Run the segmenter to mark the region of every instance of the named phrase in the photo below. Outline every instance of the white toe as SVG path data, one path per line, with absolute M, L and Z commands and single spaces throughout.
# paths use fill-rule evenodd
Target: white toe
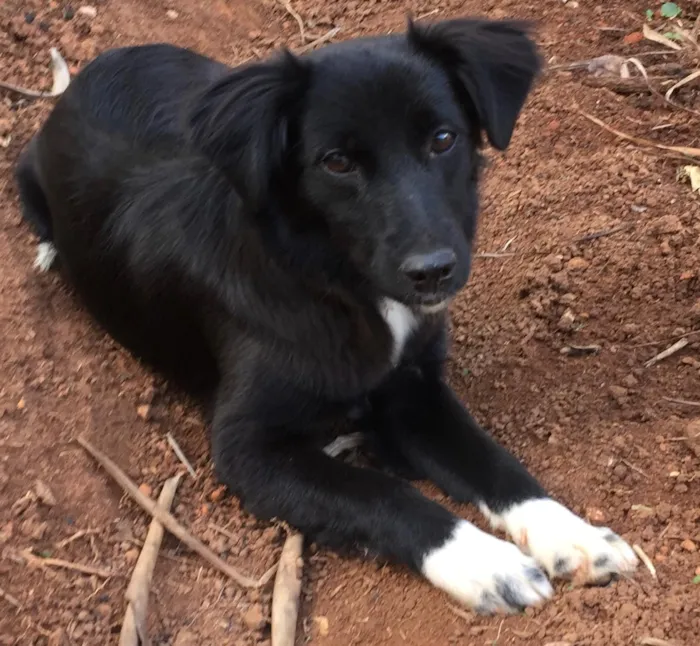
M 513 545 L 485 533 L 466 521 L 459 521 L 449 539 L 440 547 L 427 554 L 424 560 L 422 570 L 428 580 L 474 610 L 484 613 L 503 612 L 517 612 L 528 606 L 537 605 L 551 596 L 553 591 L 549 582 L 534 560 L 524 554 Z
M 609 580 L 612 575 L 631 573 L 636 567 L 638 559 L 631 547 L 609 528 L 592 526 L 556 501 L 546 498 L 531 500 L 515 505 L 501 514 L 487 513 L 493 525 L 504 528 L 522 550 L 533 557 L 553 577 L 572 578 L 579 582 L 595 583 Z
M 53 264 L 57 255 L 56 247 L 51 242 L 45 241 L 38 244 L 36 257 L 34 263 L 34 267 L 40 271 L 45 272 L 49 270 Z

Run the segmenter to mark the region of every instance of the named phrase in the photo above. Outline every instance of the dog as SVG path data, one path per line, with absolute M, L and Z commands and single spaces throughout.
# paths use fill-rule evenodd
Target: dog
M 594 527 L 554 500 L 518 460 L 494 441 L 473 419 L 445 381 L 447 306 L 468 280 L 477 221 L 480 151 L 486 141 L 501 152 L 508 147 L 519 115 L 541 68 L 541 60 L 527 23 L 466 18 L 426 24 L 410 22 L 403 33 L 336 43 L 301 56 L 284 51 L 266 60 L 232 68 L 183 48 L 159 44 L 113 49 L 98 56 L 77 75 L 19 159 L 16 174 L 23 214 L 39 235 L 38 267 L 44 270 L 56 260 L 96 321 L 124 347 L 180 384 L 212 401 L 211 444 L 217 476 L 255 517 L 282 519 L 316 542 L 335 548 L 355 548 L 410 568 L 478 613 L 515 612 L 552 597 L 550 578 L 571 577 L 597 584 L 633 570 L 638 560 L 628 544 L 608 528 Z M 365 434 L 388 469 L 361 468 L 330 457 L 322 449 L 348 424 Z M 516 544 L 496 538 L 420 494 L 408 479 L 430 479 L 456 501 L 474 503 L 495 528 L 503 529 Z

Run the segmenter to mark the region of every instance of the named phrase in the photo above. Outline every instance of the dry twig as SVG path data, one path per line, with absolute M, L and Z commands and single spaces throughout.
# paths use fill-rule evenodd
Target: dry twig
M 198 554 L 211 565 L 245 588 L 257 589 L 263 586 L 271 579 L 275 572 L 276 566 L 272 567 L 258 579 L 253 579 L 241 573 L 220 558 L 210 549 L 194 536 L 169 513 L 159 507 L 156 501 L 142 493 L 129 477 L 109 458 L 96 448 L 86 438 L 80 437 L 76 440 L 105 470 L 141 508 L 155 518 L 171 533 L 189 548 Z
M 305 26 L 303 20 L 299 14 L 292 6 L 289 0 L 279 0 L 280 3 L 284 8 L 292 17 L 297 23 L 299 28 L 302 45 L 306 43 L 307 39 L 305 30 Z
M 195 470 L 190 462 L 187 458 L 172 434 L 168 432 L 166 435 L 166 438 L 173 451 L 180 461 L 185 467 L 191 475 L 193 479 L 197 480 L 197 475 Z
M 620 232 L 627 230 L 634 226 L 631 224 L 625 224 L 605 230 L 589 233 L 574 239 L 573 242 L 579 243 L 586 242 L 613 235 Z
M 638 642 L 640 646 L 679 646 L 678 642 L 674 642 L 658 638 L 652 637 L 644 637 Z
M 299 599 L 301 590 L 301 567 L 298 563 L 302 560 L 303 537 L 300 533 L 292 531 L 288 533 L 282 552 L 277 571 L 272 599 L 271 640 L 272 646 L 294 646 L 297 620 Z M 345 451 L 358 446 L 361 442 L 361 434 L 356 433 L 338 437 L 324 449 L 325 453 L 331 457 L 336 457 Z
M 298 53 L 304 53 L 311 50 L 317 46 L 327 42 L 333 38 L 340 32 L 340 28 L 337 27 L 330 30 L 325 34 L 316 39 L 302 47 L 297 50 Z
M 657 573 L 655 567 L 650 559 L 638 544 L 633 544 L 632 548 L 637 555 L 643 563 L 647 568 L 651 575 L 656 581 L 657 577 Z
M 4 589 L 0 588 L 0 598 L 2 598 L 19 610 L 22 608 L 22 604 L 12 595 L 6 592 Z
M 665 150 L 681 154 L 690 157 L 700 157 L 700 148 L 680 146 L 672 146 L 660 144 L 655 141 L 630 135 L 616 129 L 610 126 L 596 117 L 581 110 L 577 110 L 582 116 L 607 131 L 622 139 L 629 141 L 638 145 Z
M 58 542 L 54 544 L 57 549 L 61 549 L 65 547 L 69 544 L 78 539 L 86 536 L 94 534 L 99 533 L 99 530 L 95 529 L 82 529 L 84 530 L 79 530 L 69 537 Z
M 689 406 L 694 407 L 700 407 L 700 401 L 696 401 L 674 398 L 666 397 L 662 397 L 663 400 L 672 403 L 676 404 Z
M 108 578 L 114 575 L 111 571 L 101 568 L 75 563 L 61 559 L 39 557 L 32 553 L 30 549 L 26 549 L 21 552 L 21 556 L 31 565 L 35 565 L 41 567 L 52 567 L 74 571 L 89 575 L 94 575 L 103 578 Z
M 119 640 L 119 646 L 149 646 L 150 642 L 147 631 L 147 619 L 148 597 L 154 569 L 165 529 L 158 520 L 154 518 L 151 523 L 141 552 L 133 571 L 131 579 L 125 594 L 127 606 Z M 180 480 L 180 474 L 167 480 L 163 486 L 158 501 L 158 507 L 166 511 L 171 508 L 175 493 Z
M 644 363 L 645 368 L 649 368 L 660 361 L 669 357 L 686 347 L 689 343 L 688 337 L 683 337 L 665 350 L 659 353 Z
M 0 81 L 0 89 L 5 89 L 32 98 L 54 98 L 60 96 L 67 88 L 70 82 L 70 73 L 67 64 L 59 52 L 56 48 L 51 48 L 50 52 L 51 58 L 51 67 L 53 78 L 53 83 L 51 91 L 39 91 L 25 88 L 8 83 Z

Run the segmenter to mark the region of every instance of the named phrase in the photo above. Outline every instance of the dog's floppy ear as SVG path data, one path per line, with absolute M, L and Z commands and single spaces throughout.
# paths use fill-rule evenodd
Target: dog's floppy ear
M 287 51 L 275 59 L 238 68 L 214 83 L 199 97 L 189 115 L 189 123 L 193 144 L 207 155 L 213 162 L 232 182 L 249 207 L 255 209 L 261 206 L 265 200 L 270 184 L 282 169 L 288 152 L 290 124 L 298 109 L 308 82 L 309 72 L 307 65 Z
M 408 32 L 409 41 L 416 49 L 439 63 L 449 74 L 457 95 L 470 112 L 474 112 L 481 126 L 485 131 L 491 144 L 499 150 L 505 150 L 509 144 L 518 117 L 535 77 L 541 68 L 541 62 L 535 45 L 528 35 L 529 23 L 515 21 L 498 21 L 471 19 L 458 19 L 423 25 L 409 21 Z

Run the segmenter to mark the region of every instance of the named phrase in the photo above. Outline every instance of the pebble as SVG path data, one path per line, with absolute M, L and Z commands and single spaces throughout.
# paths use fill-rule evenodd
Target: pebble
M 179 631 L 175 640 L 173 646 L 198 646 L 200 642 L 198 636 L 194 633 L 188 630 Z
M 94 6 L 88 5 L 80 6 L 76 12 L 78 15 L 82 15 L 88 18 L 95 18 L 97 15 L 97 10 Z
M 622 381 L 625 387 L 630 388 L 635 388 L 639 383 L 638 379 L 632 374 L 629 374 L 624 377 Z
M 176 20 L 179 16 L 178 12 L 173 10 L 170 10 L 166 11 L 166 17 L 171 20 Z
M 150 405 L 146 404 L 142 404 L 137 407 L 136 411 L 138 416 L 142 419 L 146 421 L 150 419 L 151 413 L 151 409 Z
M 565 331 L 569 331 L 572 329 L 576 319 L 575 315 L 571 309 L 567 309 L 562 315 L 557 324 L 558 329 Z
M 581 257 L 573 257 L 566 263 L 566 268 L 571 271 L 582 271 L 588 268 L 590 264 L 585 258 Z
M 243 623 L 251 630 L 259 630 L 265 625 L 265 619 L 260 604 L 253 604 L 243 615 Z
M 137 560 L 139 556 L 139 549 L 133 548 L 128 550 L 125 554 L 125 558 L 128 564 L 134 564 Z
M 693 541 L 689 539 L 685 539 L 685 540 L 681 542 L 681 547 L 685 550 L 689 552 L 694 552 L 698 550 L 697 546 Z
M 141 483 L 139 486 L 139 491 L 146 496 L 151 497 L 153 492 L 152 488 L 149 484 L 145 483 Z

